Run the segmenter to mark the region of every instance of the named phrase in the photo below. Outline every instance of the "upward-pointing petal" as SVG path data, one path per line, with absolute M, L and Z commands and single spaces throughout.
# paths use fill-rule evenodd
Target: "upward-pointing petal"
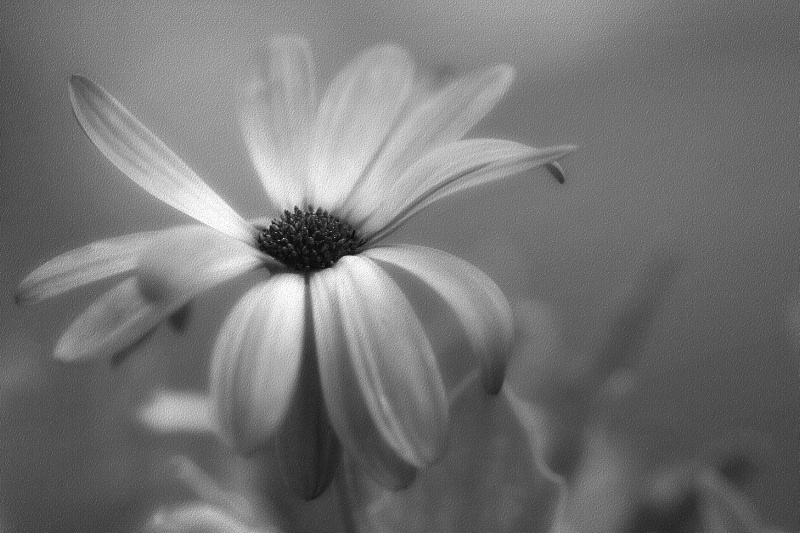
M 241 103 L 241 125 L 251 158 L 268 195 L 279 211 L 290 209 L 295 205 L 303 205 L 306 192 L 311 131 L 316 105 L 316 93 L 312 55 L 307 41 L 301 37 L 283 36 L 272 39 L 265 54 L 252 62 L 244 88 Z
M 381 197 L 384 191 L 397 182 L 399 176 L 412 164 L 427 152 L 443 145 L 459 140 L 491 110 L 508 90 L 514 77 L 514 70 L 506 65 L 500 65 L 467 74 L 445 86 L 406 115 L 401 123 L 389 138 L 367 177 L 359 182 L 348 202 L 349 211 L 358 216 L 373 205 L 376 197 Z
M 346 200 L 354 184 L 367 169 L 399 119 L 414 85 L 414 72 L 413 63 L 407 53 L 399 47 L 388 45 L 370 49 L 360 55 L 333 81 L 322 100 L 317 117 L 313 141 L 311 195 L 308 201 L 315 206 L 323 206 L 332 211 L 338 211 Z
M 242 218 L 175 154 L 102 87 L 82 76 L 71 76 L 69 90 L 74 112 L 80 124 L 91 140 L 114 165 L 135 182 L 155 197 L 212 228 L 243 242 L 252 243 L 256 235 L 255 229 Z
M 569 145 L 535 148 L 510 141 L 495 139 L 470 139 L 450 143 L 428 153 L 408 169 L 383 193 L 381 201 L 373 211 L 371 217 L 359 225 L 368 240 L 376 240 L 390 233 L 419 211 L 439 200 L 462 190 L 512 176 L 526 170 L 552 162 L 575 150 L 575 146 Z

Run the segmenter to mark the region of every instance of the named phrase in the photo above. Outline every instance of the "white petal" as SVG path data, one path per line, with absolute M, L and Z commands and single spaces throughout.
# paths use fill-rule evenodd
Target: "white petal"
M 495 139 L 471 139 L 448 144 L 427 154 L 413 165 L 381 196 L 382 200 L 369 219 L 359 226 L 367 239 L 378 239 L 397 229 L 400 225 L 422 209 L 439 200 L 462 190 L 512 176 L 526 170 L 554 161 L 575 150 L 574 146 L 568 145 L 539 148 L 534 148 L 510 141 Z
M 162 433 L 188 432 L 193 433 L 211 433 L 215 429 L 210 413 L 210 402 L 207 395 L 195 392 L 185 392 L 161 390 L 156 393 L 154 397 L 138 410 L 138 418 L 145 426 L 154 431 Z
M 138 256 L 157 232 L 143 232 L 98 241 L 57 256 L 35 270 L 22 281 L 15 296 L 17 303 L 34 303 L 63 293 L 75 288 L 116 275 L 131 271 L 135 268 Z
M 214 348 L 211 375 L 211 391 L 217 422 L 227 440 L 243 453 L 251 452 L 268 441 L 284 418 L 296 387 L 304 346 L 306 291 L 304 276 L 296 274 L 282 274 L 254 287 L 233 308 L 222 327 Z
M 83 129 L 92 141 L 109 160 L 131 179 L 155 197 L 201 222 L 227 235 L 244 242 L 253 242 L 256 230 L 243 219 L 176 155 L 114 98 L 102 88 L 90 80 L 80 76 L 71 76 L 69 90 L 74 112 Z
M 279 211 L 303 204 L 306 192 L 312 123 L 316 109 L 316 94 L 312 56 L 307 40 L 292 36 L 281 36 L 271 40 L 264 55 L 251 63 L 241 104 L 241 124 L 250 155 L 268 195 Z
M 159 511 L 150 520 L 148 531 L 168 533 L 255 533 L 255 530 L 224 510 L 215 506 L 206 504 L 187 504 L 172 509 Z M 265 533 L 273 530 L 264 530 Z
M 268 256 L 247 245 L 229 238 L 204 226 L 195 225 L 178 227 L 161 232 L 139 254 L 137 272 L 141 293 L 149 300 L 155 302 L 181 301 L 186 302 L 192 297 L 216 285 L 257 268 L 264 268 L 265 275 L 270 275 L 265 266 L 276 264 Z
M 338 469 L 341 456 L 341 446 L 329 421 L 320 382 L 317 360 L 313 353 L 306 353 L 302 363 L 298 383 L 286 416 L 275 436 L 275 451 L 280 472 L 286 486 L 302 499 L 308 501 L 320 496 L 328 487 Z M 315 346 L 309 311 L 309 320 L 306 325 L 306 339 L 310 345 Z
M 88 307 L 70 326 L 60 339 L 55 349 L 55 358 L 66 361 L 73 361 L 102 356 L 109 356 L 128 348 L 143 338 L 184 302 L 166 302 L 162 304 L 154 304 L 143 297 L 139 291 L 136 278 L 131 277 L 110 290 Z
M 457 257 L 442 251 L 421 246 L 403 245 L 394 247 L 379 247 L 366 251 L 364 255 L 373 259 L 391 264 L 408 272 L 425 283 L 447 302 L 462 325 L 471 350 L 481 366 L 484 390 L 495 395 L 501 389 L 514 332 L 513 312 L 506 298 L 500 289 L 487 275 L 471 264 Z
M 182 226 L 160 232 L 151 239 L 149 245 L 140 251 L 137 267 L 137 276 L 128 279 L 106 293 L 81 314 L 62 336 L 55 350 L 57 358 L 70 361 L 104 355 L 112 355 L 128 348 L 140 341 L 158 325 L 196 296 L 212 287 L 247 271 L 264 265 L 263 255 L 247 245 L 232 240 L 210 229 L 200 226 Z
M 380 46 L 368 50 L 359 56 L 337 76 L 327 91 L 320 105 L 313 142 L 311 195 L 308 199 L 312 205 L 334 211 L 341 207 L 354 184 L 366 170 L 399 118 L 414 85 L 413 63 L 404 50 L 395 46 Z
M 343 443 L 374 474 L 386 470 L 394 451 L 406 462 L 416 467 L 426 466 L 438 459 L 445 447 L 448 422 L 447 400 L 444 387 L 432 349 L 421 324 L 398 286 L 375 262 L 362 256 L 345 256 L 334 267 L 315 274 L 311 279 L 312 306 L 321 378 L 331 421 Z
M 505 64 L 468 74 L 452 82 L 434 94 L 426 101 L 410 112 L 389 139 L 366 179 L 362 180 L 354 191 L 350 202 L 354 207 L 352 211 L 357 217 L 361 209 L 373 205 L 377 192 L 390 188 L 407 168 L 427 152 L 440 146 L 460 139 L 490 111 L 507 91 L 514 77 L 514 70 Z

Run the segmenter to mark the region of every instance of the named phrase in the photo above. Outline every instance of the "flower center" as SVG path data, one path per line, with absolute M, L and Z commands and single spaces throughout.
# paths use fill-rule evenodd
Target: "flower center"
M 306 211 L 295 206 L 293 212 L 286 210 L 280 218 L 272 221 L 269 227 L 262 230 L 258 237 L 258 245 L 259 249 L 280 261 L 288 267 L 300 271 L 318 270 L 330 267 L 343 256 L 357 254 L 365 242 L 351 226 L 320 208 L 314 210 L 310 205 Z

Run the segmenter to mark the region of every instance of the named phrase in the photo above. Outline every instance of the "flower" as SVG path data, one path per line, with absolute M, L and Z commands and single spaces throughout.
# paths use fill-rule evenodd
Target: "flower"
M 26 277 L 16 297 L 21 302 L 40 300 L 107 277 L 124 274 L 126 278 L 92 304 L 63 334 L 54 352 L 58 359 L 73 361 L 126 350 L 204 291 L 251 270 L 258 270 L 265 279 L 250 289 L 232 309 L 215 343 L 210 381 L 217 422 L 225 439 L 245 454 L 274 444 L 289 486 L 308 499 L 323 491 L 339 463 L 339 443 L 385 486 L 399 488 L 410 484 L 416 470 L 437 461 L 446 446 L 448 421 L 447 396 L 431 343 L 410 302 L 392 276 L 398 272 L 412 276 L 445 301 L 463 327 L 471 352 L 481 367 L 484 387 L 489 394 L 499 391 L 513 334 L 513 315 L 505 296 L 489 277 L 474 266 L 445 252 L 417 245 L 382 245 L 383 239 L 429 205 L 456 192 L 544 165 L 559 179 L 558 159 L 575 149 L 569 145 L 538 149 L 499 139 L 460 139 L 497 104 L 512 82 L 513 70 L 504 64 L 466 75 L 431 93 L 415 77 L 413 63 L 405 51 L 391 44 L 365 50 L 335 78 L 318 102 L 310 48 L 304 39 L 289 36 L 272 39 L 263 58 L 254 62 L 243 91 L 241 119 L 245 140 L 269 202 L 273 222 L 246 221 L 111 95 L 84 76 L 70 78 L 70 95 L 75 115 L 90 139 L 116 167 L 149 193 L 201 223 L 99 241 L 53 259 Z
M 171 459 L 171 466 L 181 481 L 196 494 L 199 500 L 161 508 L 152 515 L 145 530 L 154 533 L 208 532 L 231 533 L 279 533 L 283 531 L 277 527 L 269 513 L 256 512 L 257 505 L 250 496 L 226 488 L 220 485 L 188 457 L 178 456 Z

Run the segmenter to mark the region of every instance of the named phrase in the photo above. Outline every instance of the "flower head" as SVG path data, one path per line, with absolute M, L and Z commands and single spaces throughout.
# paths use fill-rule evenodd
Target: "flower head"
M 392 276 L 399 271 L 413 277 L 446 302 L 462 325 L 472 355 L 481 367 L 484 389 L 493 394 L 500 389 L 513 332 L 512 312 L 504 295 L 487 274 L 449 253 L 417 245 L 384 245 L 384 238 L 429 205 L 456 192 L 545 165 L 559 179 L 563 172 L 556 161 L 574 149 L 573 145 L 537 149 L 506 140 L 461 138 L 492 109 L 510 86 L 514 70 L 503 65 L 468 74 L 432 93 L 421 87 L 407 52 L 393 45 L 372 47 L 347 65 L 318 100 L 311 54 L 306 40 L 294 37 L 273 38 L 263 58 L 253 64 L 242 94 L 241 119 L 244 138 L 266 194 L 271 223 L 249 222 L 240 216 L 167 147 L 104 89 L 84 77 L 72 76 L 69 92 L 76 117 L 89 137 L 110 161 L 143 189 L 201 223 L 100 241 L 53 259 L 29 275 L 20 286 L 18 301 L 36 301 L 109 276 L 125 275 L 125 279 L 90 306 L 65 332 L 55 350 L 62 360 L 86 359 L 127 349 L 201 293 L 246 271 L 259 270 L 263 277 L 232 309 L 215 343 L 210 381 L 217 422 L 225 438 L 243 453 L 275 445 L 289 485 L 306 498 L 320 494 L 337 468 L 340 445 L 384 485 L 396 488 L 409 484 L 416 470 L 437 460 L 444 450 L 448 424 L 447 397 L 432 345 L 409 299 Z

